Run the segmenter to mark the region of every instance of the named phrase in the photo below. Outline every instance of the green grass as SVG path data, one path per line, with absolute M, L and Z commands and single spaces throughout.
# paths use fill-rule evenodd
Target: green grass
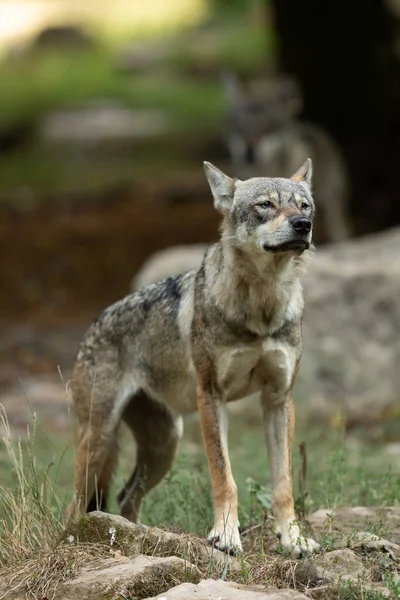
M 351 441 L 345 440 L 340 432 L 324 428 L 308 431 L 304 428 L 299 428 L 295 435 L 294 454 L 294 491 L 297 504 L 301 503 L 302 498 L 307 510 L 316 510 L 321 507 L 334 508 L 341 506 L 384 506 L 398 504 L 400 496 L 400 474 L 397 466 L 384 462 L 384 455 L 378 444 L 363 444 L 355 454 Z M 178 525 L 187 530 L 201 534 L 212 521 L 211 501 L 206 460 L 202 451 L 198 456 L 182 455 L 178 460 L 170 476 L 157 488 L 149 494 L 144 510 L 144 520 L 154 525 L 161 522 L 167 525 Z M 234 475 L 239 491 L 241 524 L 246 525 L 262 516 L 263 505 L 267 507 L 270 478 L 262 427 L 243 427 L 237 418 L 231 428 L 230 443 L 230 453 Z M 307 444 L 308 473 L 305 488 L 300 494 L 298 481 L 301 468 L 301 459 L 298 443 L 305 440 Z M 198 520 L 187 510 L 188 506 L 198 506 L 195 510 L 199 515 Z M 257 499 L 252 491 L 255 482 L 260 490 Z M 208 511 L 208 522 L 203 520 Z M 167 498 L 174 498 L 172 504 Z
M 400 476 L 397 464 L 390 464 L 378 444 L 366 443 L 354 448 L 351 441 L 346 439 L 340 431 L 323 427 L 309 430 L 300 424 L 296 433 L 293 456 L 294 460 L 294 489 L 297 505 L 304 512 L 315 510 L 321 507 L 334 508 L 341 506 L 384 506 L 398 504 L 400 496 Z M 201 444 L 196 452 L 191 451 L 190 438 L 194 434 L 197 441 L 199 435 L 194 425 L 190 425 L 182 444 L 182 449 L 172 470 L 161 484 L 148 495 L 143 510 L 143 521 L 151 525 L 172 526 L 203 535 L 212 522 L 212 506 L 207 462 Z M 72 478 L 74 450 L 70 440 L 49 435 L 37 425 L 34 437 L 18 445 L 16 440 L 10 440 L 11 448 L 18 448 L 14 464 L 10 464 L 10 456 L 4 451 L 0 453 L 1 478 L 0 485 L 4 491 L 19 490 L 21 473 L 34 473 L 35 477 L 27 477 L 34 496 L 43 483 L 43 477 L 52 481 L 54 496 L 57 500 L 57 505 L 53 507 L 55 513 L 68 502 L 72 491 Z M 243 417 L 235 417 L 231 419 L 230 442 L 230 453 L 234 475 L 239 491 L 241 524 L 245 526 L 261 518 L 264 510 L 268 506 L 270 491 L 270 477 L 261 424 L 243 422 Z M 134 447 L 128 431 L 123 430 L 123 451 L 120 458 L 120 466 L 115 479 L 110 506 L 111 512 L 118 512 L 114 496 L 134 467 Z M 302 463 L 298 444 L 306 440 L 308 469 L 305 485 L 299 490 L 299 475 Z M 24 468 L 18 472 L 22 459 Z
M 24 441 L 15 440 L 5 420 L 4 446 L 0 452 L 0 567 L 5 564 L 9 576 L 14 566 L 21 571 L 39 568 L 44 582 L 50 581 L 51 564 L 56 560 L 60 570 L 79 556 L 66 556 L 54 550 L 63 527 L 66 506 L 72 494 L 72 475 L 75 443 L 66 436 L 48 434 L 33 418 L 30 436 Z M 294 447 L 294 482 L 296 501 L 304 513 L 323 507 L 370 505 L 382 506 L 398 504 L 400 496 L 400 478 L 398 467 L 392 470 L 382 448 L 375 444 L 367 443 L 356 446 L 339 431 L 325 426 L 309 428 L 299 418 Z M 205 536 L 212 523 L 212 505 L 207 464 L 202 447 L 192 446 L 200 437 L 195 425 L 189 422 L 180 453 L 171 471 L 161 484 L 150 493 L 146 499 L 142 516 L 144 523 Z M 248 413 L 230 418 L 230 453 L 234 474 L 239 490 L 241 527 L 261 524 L 270 508 L 271 495 L 269 474 L 261 424 L 256 412 L 250 406 Z M 251 584 L 258 583 L 284 587 L 298 587 L 291 574 L 295 564 L 289 556 L 264 552 L 262 538 L 256 536 L 254 548 L 245 555 L 240 581 Z M 381 591 L 369 589 L 368 578 L 356 584 L 343 580 L 320 599 L 384 600 Z M 382 556 L 378 561 L 365 557 L 366 563 L 376 574 L 374 581 L 383 581 L 391 594 L 390 599 L 397 598 L 399 583 L 391 561 Z M 127 430 L 120 435 L 121 463 L 114 485 L 113 496 L 133 469 L 134 449 Z M 351 548 L 351 533 L 330 532 L 329 527 L 320 540 L 324 552 L 336 549 L 341 537 Z M 298 443 L 306 441 L 308 468 L 306 483 L 299 490 L 298 477 L 303 465 Z M 105 549 L 86 549 L 79 561 L 93 560 L 98 552 L 103 556 Z M 373 525 L 371 531 L 385 537 L 391 533 Z M 110 505 L 111 512 L 118 512 L 114 498 Z
M 337 600 L 384 600 L 389 597 L 390 599 L 397 600 L 400 596 L 400 585 L 398 581 L 392 573 L 388 573 L 384 578 L 384 581 L 388 589 L 390 596 L 384 594 L 378 590 L 369 589 L 362 585 L 358 585 L 353 582 L 348 580 L 344 580 L 341 582 L 337 591 Z

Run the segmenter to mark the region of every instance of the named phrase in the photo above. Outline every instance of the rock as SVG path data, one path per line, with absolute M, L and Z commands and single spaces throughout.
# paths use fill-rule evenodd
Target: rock
M 199 267 L 208 246 L 205 244 L 193 244 L 189 245 L 184 245 L 172 246 L 151 255 L 143 264 L 133 279 L 131 287 L 132 291 L 134 291 L 149 284 L 159 281 L 172 275 L 175 275 Z
M 359 576 L 363 574 L 365 570 L 362 559 L 356 553 L 349 549 L 340 549 L 317 556 L 314 558 L 301 561 L 296 565 L 295 576 L 297 581 L 306 586 L 310 585 L 314 586 L 329 583 L 338 583 L 342 580 L 348 580 L 357 582 Z
M 396 544 L 400 544 L 400 506 L 398 507 L 345 507 L 333 509 L 322 508 L 310 515 L 307 519 L 313 530 L 319 533 L 323 533 L 330 529 L 335 532 L 341 532 L 345 534 L 350 534 L 349 541 L 356 530 L 363 532 L 368 526 L 374 526 L 378 528 L 390 531 L 392 541 Z
M 31 432 L 34 428 L 35 414 L 40 420 L 41 425 L 53 432 L 65 432 L 71 424 L 71 418 L 69 406 L 72 402 L 71 393 L 65 384 L 69 379 L 69 373 L 64 373 L 66 382 L 62 381 L 60 376 L 45 376 L 25 378 L 18 384 L 2 389 L 0 393 L 0 403 L 14 434 L 17 433 L 22 436 L 27 436 L 29 425 Z M 8 433 L 0 426 L 0 438 Z
M 141 109 L 133 110 L 114 100 L 105 99 L 91 102 L 74 108 L 57 109 L 45 115 L 37 126 L 37 138 L 43 143 L 61 146 L 71 146 L 80 145 L 96 147 L 103 144 L 123 145 L 130 144 L 164 134 L 172 129 L 172 124 L 169 118 L 163 111 L 154 109 Z
M 348 429 L 361 425 L 374 426 L 381 421 L 400 418 L 399 388 L 400 384 L 400 339 L 397 333 L 400 327 L 400 228 L 391 231 L 324 248 L 317 252 L 310 267 L 306 282 L 306 305 L 303 330 L 304 334 L 304 349 L 297 389 L 309 399 L 308 412 L 311 421 L 333 419 L 341 412 Z M 399 439 L 400 427 L 392 427 L 394 439 Z
M 55 600 L 93 600 L 108 600 L 112 598 L 129 598 L 136 597 L 143 598 L 150 594 L 158 594 L 166 592 L 175 582 L 198 582 L 201 578 L 199 569 L 181 558 L 173 557 L 163 558 L 138 555 L 136 558 L 105 559 L 94 569 L 84 569 L 78 577 L 62 584 L 55 595 Z
M 111 544 L 111 535 L 110 531 L 114 531 L 115 539 L 112 545 L 120 550 L 127 556 L 133 556 L 140 553 L 148 555 L 167 556 L 177 556 L 196 564 L 207 575 L 211 565 L 212 573 L 220 575 L 224 569 L 231 573 L 241 571 L 240 561 L 217 550 L 208 545 L 206 541 L 189 534 L 177 534 L 139 524 L 135 524 L 118 515 L 112 515 L 98 511 L 95 511 L 84 516 L 77 522 L 67 527 L 60 541 L 67 542 L 72 535 L 75 542 L 85 542 L 105 544 Z
M 145 600 L 187 600 L 191 599 L 200 600 L 302 600 L 306 600 L 307 596 L 294 590 L 285 589 L 279 590 L 274 589 L 270 590 L 266 589 L 259 589 L 224 581 L 207 579 L 202 581 L 197 585 L 189 583 L 185 583 L 171 589 L 167 592 L 147 599 Z
M 350 534 L 347 542 L 349 547 L 355 550 L 360 550 L 365 553 L 386 553 L 394 560 L 400 557 L 400 545 L 389 541 L 378 536 L 372 533 L 360 531 Z

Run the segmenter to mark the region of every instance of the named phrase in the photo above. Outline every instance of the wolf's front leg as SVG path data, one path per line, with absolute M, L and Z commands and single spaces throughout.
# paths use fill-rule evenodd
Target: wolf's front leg
M 304 537 L 301 533 L 295 517 L 292 483 L 292 442 L 294 430 L 294 406 L 290 394 L 281 395 L 267 387 L 263 392 L 262 399 L 267 447 L 270 465 L 273 491 L 273 502 L 272 506 L 276 529 L 282 547 L 292 551 L 294 555 L 299 556 L 304 553 L 311 552 L 320 547 L 313 539 Z
M 217 548 L 230 552 L 240 552 L 242 549 L 239 532 L 237 488 L 232 475 L 227 446 L 227 433 L 226 406 L 212 390 L 206 390 L 199 384 L 197 390 L 197 399 L 201 426 L 204 444 L 208 460 L 211 480 L 214 509 L 214 526 L 208 536 L 208 541 L 215 544 Z

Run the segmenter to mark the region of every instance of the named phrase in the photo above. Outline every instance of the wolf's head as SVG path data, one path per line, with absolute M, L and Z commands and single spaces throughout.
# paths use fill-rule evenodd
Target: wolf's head
M 273 78 L 268 81 L 255 81 L 247 88 L 242 84 L 234 73 L 228 72 L 224 74 L 223 81 L 228 108 L 230 128 L 230 133 L 239 137 L 251 150 L 263 136 L 280 131 L 287 123 L 301 112 L 302 106 L 302 100 L 300 88 L 293 78 L 280 76 Z
M 253 178 L 243 181 L 230 178 L 210 163 L 204 162 L 205 173 L 213 195 L 215 208 L 225 217 L 226 228 L 229 232 L 230 243 L 250 255 L 292 253 L 299 254 L 310 247 L 312 240 L 312 225 L 314 214 L 314 204 L 311 193 L 312 163 L 308 158 L 300 169 L 290 178 Z

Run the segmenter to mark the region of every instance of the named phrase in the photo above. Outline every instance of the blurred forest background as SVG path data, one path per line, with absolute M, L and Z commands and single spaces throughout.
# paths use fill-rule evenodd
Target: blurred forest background
M 79 342 L 93 317 L 102 309 L 130 291 L 132 278 L 151 253 L 176 244 L 208 243 L 218 239 L 218 218 L 203 174 L 202 161 L 209 160 L 233 176 L 259 168 L 258 174 L 287 175 L 282 165 L 301 165 L 310 150 L 314 163 L 317 207 L 328 226 L 334 223 L 340 208 L 348 234 L 340 236 L 335 224 L 330 233 L 316 231 L 318 251 L 307 290 L 308 300 L 305 324 L 305 350 L 296 398 L 310 409 L 299 414 L 317 426 L 307 431 L 314 445 L 314 504 L 353 502 L 393 504 L 398 500 L 400 453 L 400 232 L 399 169 L 400 157 L 400 2 L 396 0 L 338 0 L 334 2 L 267 0 L 0 0 L 0 394 L 12 426 L 23 436 L 34 412 L 46 426 L 46 436 L 69 428 L 64 385 L 68 379 Z M 246 419 L 237 427 L 247 439 L 236 459 L 258 477 L 266 456 L 250 460 L 263 445 L 261 427 L 257 440 L 252 433 L 260 418 L 246 409 Z M 327 492 L 345 457 L 351 456 L 353 470 L 337 481 L 335 501 Z M 326 457 L 342 448 L 344 455 L 336 454 L 329 468 L 321 460 L 321 444 L 326 444 Z M 354 432 L 350 454 L 344 451 L 342 432 Z M 366 475 L 358 471 L 361 460 L 369 460 Z M 327 425 L 340 437 L 328 442 Z M 70 488 L 71 469 L 61 476 Z M 257 165 L 257 150 L 269 165 Z M 244 88 L 253 92 L 252 100 L 245 100 Z M 397 489 L 393 483 L 392 463 L 397 474 Z M 318 472 L 325 483 L 319 487 Z
M 277 72 L 297 78 L 303 100 L 295 120 L 306 120 L 323 127 L 339 147 L 349 173 L 351 193 L 346 208 L 354 235 L 383 229 L 400 223 L 398 191 L 400 85 L 399 70 L 400 7 L 396 0 L 340 1 L 323 6 L 312 0 L 300 4 L 282 0 L 179 0 L 123 1 L 31 0 L 0 2 L 0 246 L 3 259 L 0 269 L 0 313 L 3 319 L 32 319 L 47 323 L 54 318 L 88 320 L 98 309 L 128 291 L 130 279 L 147 255 L 172 243 L 214 241 L 217 221 L 202 174 L 202 160 L 209 160 L 237 175 L 230 163 L 226 140 L 228 107 L 222 79 L 228 69 L 245 81 L 256 79 L 268 82 Z

